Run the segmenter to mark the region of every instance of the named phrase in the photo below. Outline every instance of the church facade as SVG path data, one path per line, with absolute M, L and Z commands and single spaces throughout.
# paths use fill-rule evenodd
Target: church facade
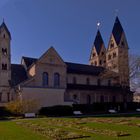
M 23 56 L 21 60 L 21 64 L 11 64 L 11 53 L 10 49 L 11 35 L 5 23 L 3 22 L 0 27 L 0 106 L 4 105 L 8 102 L 19 98 L 23 100 L 38 100 L 40 107 L 52 106 L 57 105 L 72 105 L 73 103 L 78 104 L 90 104 L 98 102 L 131 102 L 133 98 L 132 93 L 130 90 L 129 83 L 128 46 L 124 31 L 118 17 L 116 17 L 115 21 L 108 45 L 106 49 L 100 32 L 98 29 L 92 48 L 88 65 L 68 62 L 64 61 L 53 47 L 51 47 L 39 58 L 35 58 L 27 57 Z

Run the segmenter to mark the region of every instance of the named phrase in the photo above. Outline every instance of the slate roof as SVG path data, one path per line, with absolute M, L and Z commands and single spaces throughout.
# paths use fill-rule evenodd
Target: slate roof
M 32 64 L 38 60 L 37 58 L 24 57 L 23 55 L 22 59 L 24 59 L 25 64 L 27 67 L 27 68 L 32 65 Z
M 102 45 L 104 44 L 100 31 L 98 30 L 94 41 L 94 45 L 96 49 L 98 56 L 101 50 Z
M 7 27 L 5 23 L 3 22 L 0 26 L 0 31 L 1 33 L 1 28 L 4 27 L 10 38 L 11 40 L 11 36 L 10 32 Z
M 119 45 L 122 34 L 124 31 L 118 17 L 116 17 L 115 21 L 112 32 L 113 35 L 117 44 L 118 45 Z
M 98 66 L 94 66 L 82 64 L 73 63 L 65 62 L 67 66 L 67 73 L 83 74 L 94 75 L 98 75 L 105 70 L 103 67 L 98 67 L 100 66 L 96 67 Z
M 27 78 L 27 74 L 25 68 L 24 69 L 23 65 L 19 64 L 11 64 L 11 77 L 12 81 L 11 79 L 11 85 L 14 86 L 26 80 L 27 80 L 28 76 Z

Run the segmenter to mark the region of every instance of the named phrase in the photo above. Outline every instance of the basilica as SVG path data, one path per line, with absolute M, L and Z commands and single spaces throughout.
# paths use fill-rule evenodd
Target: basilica
M 38 100 L 40 107 L 44 107 L 58 105 L 86 104 L 89 104 L 105 102 L 131 102 L 133 97 L 129 84 L 129 69 L 128 50 L 128 46 L 125 33 L 118 17 L 116 17 L 107 47 L 106 48 L 100 32 L 98 28 L 95 39 L 92 46 L 91 51 L 89 58 L 89 64 L 80 64 L 72 62 L 65 62 L 58 53 L 55 48 L 51 47 L 38 58 L 34 58 L 22 56 L 21 60 L 21 64 L 11 64 L 11 35 L 4 21 L 0 27 L 0 106 L 4 106 L 6 103 L 16 99 L 20 97 L 23 100 L 29 100 L 27 99 Z

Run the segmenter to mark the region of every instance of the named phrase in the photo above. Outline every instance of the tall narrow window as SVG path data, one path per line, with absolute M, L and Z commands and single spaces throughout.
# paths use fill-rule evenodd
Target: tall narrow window
M 7 100 L 9 103 L 10 99 L 10 93 L 7 93 Z
M 90 85 L 90 79 L 88 77 L 86 80 L 86 84 L 89 85 Z
M 2 64 L 2 70 L 7 70 L 7 64 Z
M 87 104 L 91 104 L 91 96 L 89 95 L 87 95 Z
M 54 73 L 54 87 L 56 87 L 60 86 L 60 77 L 59 73 Z
M 48 86 L 48 73 L 46 72 L 44 72 L 42 76 L 42 78 L 43 84 L 42 82 L 43 86 Z
M 97 81 L 97 85 L 100 86 L 101 84 L 101 80 L 99 78 Z
M 76 77 L 73 77 L 73 84 L 76 84 L 77 82 Z
M 2 93 L 0 91 L 0 103 L 2 100 Z

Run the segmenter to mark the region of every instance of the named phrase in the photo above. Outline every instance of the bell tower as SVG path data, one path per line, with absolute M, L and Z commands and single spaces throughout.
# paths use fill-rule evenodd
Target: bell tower
M 98 66 L 102 66 L 105 67 L 106 65 L 106 49 L 100 32 L 98 29 L 95 40 L 94 41 L 93 47 L 92 48 L 90 57 L 89 62 L 90 65 Z
M 11 35 L 4 21 L 3 22 L 0 26 L 0 102 L 8 102 L 10 99 L 10 89 L 11 73 L 11 54 L 10 47 Z
M 121 84 L 123 86 L 128 86 L 129 88 L 129 69 L 128 52 L 128 46 L 125 34 L 121 24 L 118 17 L 116 17 L 115 21 L 111 35 L 108 46 L 107 50 L 106 59 L 106 65 L 107 69 L 111 70 L 119 74 L 120 85 Z

